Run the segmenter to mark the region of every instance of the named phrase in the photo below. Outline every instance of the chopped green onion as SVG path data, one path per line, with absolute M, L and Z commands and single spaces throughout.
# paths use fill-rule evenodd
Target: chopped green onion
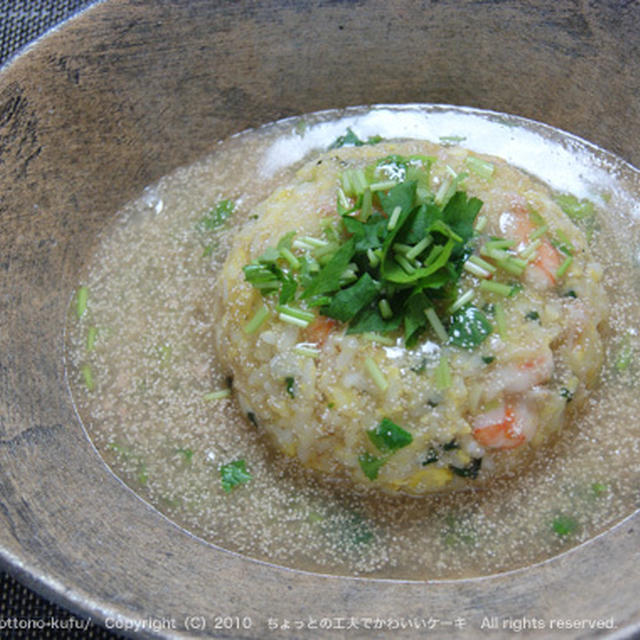
M 380 312 L 381 316 L 385 319 L 389 319 L 393 317 L 393 312 L 390 306 L 388 301 L 384 298 L 379 301 L 378 305 Z
M 485 214 L 478 216 L 474 227 L 477 233 L 481 233 L 484 229 L 485 228 L 487 223 L 488 223 L 488 218 Z
M 425 308 L 424 312 L 436 335 L 443 343 L 447 342 L 449 337 L 434 308 L 430 307 L 426 309 Z
M 367 187 L 364 191 L 362 199 L 362 203 L 361 207 L 360 218 L 362 221 L 366 221 L 370 216 L 373 210 L 372 207 L 372 194 L 371 189 Z
M 258 330 L 265 320 L 269 317 L 270 313 L 269 309 L 264 305 L 259 308 L 254 315 L 244 327 L 245 334 L 249 335 L 253 333 Z
M 311 321 L 304 320 L 295 316 L 290 315 L 284 312 L 280 312 L 278 316 L 280 320 L 289 324 L 303 328 L 307 328 Z
M 367 258 L 368 256 L 370 266 L 373 268 L 377 267 L 380 262 L 380 259 L 376 254 L 370 247 L 368 250 L 367 248 Z
M 96 326 L 91 326 L 88 331 L 86 345 L 86 349 L 89 353 L 94 350 L 97 337 L 98 330 Z
M 448 360 L 444 352 L 441 356 L 440 361 L 435 370 L 435 380 L 436 388 L 441 391 L 451 387 L 451 375 Z
M 420 255 L 432 242 L 431 236 L 426 236 L 405 254 L 407 259 L 412 260 Z
M 465 161 L 469 169 L 484 179 L 488 179 L 492 177 L 495 168 L 492 163 L 473 156 L 468 156 Z
M 547 224 L 544 224 L 535 231 L 529 235 L 529 241 L 531 242 L 536 240 L 537 239 L 542 237 L 547 232 L 549 228 Z
M 511 274 L 517 276 L 521 276 L 527 264 L 526 261 L 510 256 L 505 257 L 507 258 L 496 259 L 496 263 L 498 267 Z
M 367 186 L 367 180 L 363 169 L 348 169 L 343 172 L 341 178 L 342 186 L 346 195 L 358 196 L 362 195 Z
M 408 257 L 407 255 L 413 248 L 412 246 L 400 243 L 394 243 L 393 246 L 393 250 L 403 255 Z
M 519 252 L 522 258 L 528 261 L 533 257 L 542 241 L 539 237 L 531 242 Z
M 350 209 L 350 203 L 343 189 L 340 186 L 337 190 L 337 198 L 339 207 L 341 207 L 345 210 Z
M 491 276 L 491 272 L 488 271 L 474 263 L 468 260 L 464 263 L 463 268 L 471 274 L 481 278 L 487 278 Z
M 573 256 L 567 256 L 563 262 L 556 271 L 556 276 L 558 279 L 564 276 L 565 272 L 566 273 L 573 261 Z
M 511 295 L 513 287 L 502 283 L 486 280 L 479 283 L 479 287 L 480 289 L 506 297 Z
M 496 267 L 490 263 L 484 260 L 480 256 L 473 255 L 469 257 L 468 261 L 474 264 L 482 269 L 491 273 L 496 273 Z
M 308 236 L 304 236 L 293 241 L 292 246 L 296 248 L 304 249 L 311 248 L 316 248 L 325 247 L 329 246 L 329 242 L 321 239 Z
M 509 249 L 513 247 L 516 243 L 515 241 L 501 238 L 495 238 L 486 242 L 485 246 L 488 250 L 495 249 Z
M 376 385 L 383 393 L 387 389 L 389 384 L 384 375 L 373 358 L 368 356 L 365 360 L 365 366 L 369 374 Z
M 87 363 L 81 366 L 80 371 L 82 375 L 83 379 L 88 391 L 92 392 L 95 388 L 95 385 L 93 377 L 91 368 Z
M 362 339 L 374 343 L 378 343 L 387 346 L 393 346 L 396 342 L 390 337 L 386 336 L 373 332 L 369 332 L 361 334 Z
M 78 318 L 82 317 L 86 310 L 88 301 L 88 288 L 85 286 L 83 286 L 78 289 L 76 301 L 76 313 Z
M 394 229 L 399 219 L 402 209 L 400 205 L 397 205 L 393 210 L 387 225 L 388 230 L 391 231 Z
M 280 254 L 290 265 L 293 270 L 298 270 L 300 267 L 300 262 L 292 252 L 289 249 L 283 248 L 280 250 Z
M 474 295 L 474 290 L 468 290 L 463 294 L 450 306 L 449 310 L 450 314 L 456 311 L 465 305 L 473 299 Z
M 275 308 L 280 314 L 284 314 L 300 320 L 306 321 L 307 323 L 312 321 L 315 319 L 315 315 L 312 313 L 298 308 L 292 307 L 288 305 L 279 305 Z
M 320 349 L 315 346 L 314 343 L 300 343 L 294 347 L 293 352 L 298 355 L 309 357 L 316 357 L 321 353 Z
M 204 400 L 209 401 L 213 401 L 230 397 L 231 395 L 231 389 L 223 389 L 221 390 L 206 393 L 203 397 Z
M 373 192 L 378 191 L 386 191 L 393 188 L 397 183 L 394 181 L 380 181 L 382 182 L 373 183 L 369 185 L 369 189 Z
M 499 303 L 495 303 L 495 315 L 496 325 L 498 332 L 499 336 L 503 339 L 505 338 L 507 330 L 506 325 L 506 319 L 503 306 Z
M 412 265 L 411 265 L 405 257 L 399 254 L 395 254 L 394 259 L 402 268 L 406 273 L 410 275 L 416 272 L 416 268 Z
M 615 367 L 618 372 L 622 372 L 626 370 L 630 365 L 632 361 L 633 357 L 633 350 L 629 338 L 629 336 L 625 336 L 621 347 L 615 362 Z

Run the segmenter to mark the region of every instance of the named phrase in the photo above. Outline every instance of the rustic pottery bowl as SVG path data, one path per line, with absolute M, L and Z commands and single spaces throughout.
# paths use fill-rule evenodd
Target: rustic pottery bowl
M 177 1 L 104 0 L 44 38 L 0 72 L 0 559 L 9 570 L 51 599 L 101 622 L 118 618 L 119 624 L 169 620 L 161 634 L 193 633 L 202 637 L 318 637 L 323 631 L 269 630 L 269 618 L 306 620 L 310 617 L 466 619 L 465 629 L 436 625 L 429 637 L 477 637 L 484 617 L 614 620 L 617 631 L 583 629 L 567 635 L 631 637 L 640 627 L 640 521 L 637 514 L 587 544 L 541 565 L 485 579 L 433 583 L 371 580 L 316 575 L 260 563 L 206 544 L 170 522 L 121 483 L 102 462 L 75 415 L 65 380 L 62 334 L 66 311 L 80 266 L 88 259 L 97 233 L 121 206 L 162 175 L 207 153 L 217 140 L 244 129 L 293 114 L 358 104 L 426 102 L 468 105 L 521 115 L 571 131 L 640 166 L 640 6 L 634 3 L 491 0 L 396 1 L 368 0 Z M 252 624 L 223 623 L 229 628 L 214 629 L 216 615 L 247 617 Z M 324 633 L 332 637 L 367 638 L 371 632 L 362 628 Z M 407 629 L 404 636 L 425 635 L 426 630 Z

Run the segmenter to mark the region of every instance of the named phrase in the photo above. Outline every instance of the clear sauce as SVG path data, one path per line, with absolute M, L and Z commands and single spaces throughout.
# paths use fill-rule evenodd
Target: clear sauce
M 88 290 L 87 308 L 79 319 L 72 303 L 67 324 L 67 370 L 71 391 L 83 424 L 106 463 L 137 493 L 185 529 L 222 548 L 279 565 L 323 573 L 420 580 L 457 579 L 495 574 L 544 561 L 588 540 L 619 522 L 640 507 L 640 341 L 637 331 L 640 302 L 640 176 L 635 170 L 608 153 L 546 126 L 505 115 L 451 107 L 380 107 L 296 117 L 220 142 L 210 156 L 163 179 L 125 207 L 99 239 L 97 250 L 79 280 Z M 603 267 L 611 307 L 605 340 L 606 357 L 600 386 L 591 393 L 581 414 L 553 446 L 536 450 L 533 463 L 520 474 L 502 478 L 481 489 L 418 498 L 392 497 L 357 489 L 347 482 L 324 478 L 273 452 L 231 399 L 205 400 L 206 393 L 225 387 L 224 375 L 213 358 L 212 327 L 215 322 L 208 299 L 234 229 L 249 217 L 253 208 L 314 153 L 323 150 L 350 126 L 359 137 L 414 138 L 445 142 L 453 137 L 470 150 L 499 156 L 548 183 L 552 188 L 592 200 L 598 208 L 598 228 L 590 248 Z M 220 484 L 219 465 L 243 458 L 253 478 L 227 494 Z M 224 227 L 204 232 L 198 223 L 219 200 L 235 200 L 236 210 Z

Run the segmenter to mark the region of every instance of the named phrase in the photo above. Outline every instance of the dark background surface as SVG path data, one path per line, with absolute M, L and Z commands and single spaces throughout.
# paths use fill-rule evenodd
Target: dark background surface
M 0 638 L 45 640 L 61 638 L 76 639 L 114 640 L 121 637 L 42 598 L 5 572 L 0 571 Z M 91 4 L 93 0 L 0 0 L 0 66 L 8 61 L 27 44 L 38 38 L 48 30 Z M 31 628 L 17 628 L 31 624 Z

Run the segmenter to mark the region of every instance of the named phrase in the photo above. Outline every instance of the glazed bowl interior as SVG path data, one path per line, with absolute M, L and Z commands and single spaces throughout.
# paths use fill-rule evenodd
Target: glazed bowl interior
M 520 616 L 530 611 L 547 618 L 614 618 L 625 634 L 640 621 L 640 567 L 628 559 L 637 557 L 640 533 L 636 516 L 577 550 L 537 567 L 481 580 L 433 583 L 370 580 L 323 576 L 274 567 L 214 548 L 180 529 L 140 499 L 108 470 L 90 443 L 74 411 L 65 380 L 62 343 L 65 316 L 79 270 L 91 254 L 97 236 L 122 205 L 159 177 L 208 153 L 221 138 L 279 118 L 331 108 L 378 103 L 440 103 L 481 107 L 528 117 L 574 133 L 638 165 L 640 161 L 640 75 L 638 69 L 640 10 L 631 3 L 575 3 L 460 0 L 439 2 L 325 1 L 240 2 L 105 0 L 33 45 L 0 73 L 0 483 L 0 553 L 7 566 L 49 596 L 94 618 L 174 617 L 177 629 L 188 629 L 188 615 L 251 615 L 255 628 L 224 633 L 261 637 L 269 617 L 422 615 L 434 610 L 442 620 L 462 616 L 479 624 L 484 615 Z

